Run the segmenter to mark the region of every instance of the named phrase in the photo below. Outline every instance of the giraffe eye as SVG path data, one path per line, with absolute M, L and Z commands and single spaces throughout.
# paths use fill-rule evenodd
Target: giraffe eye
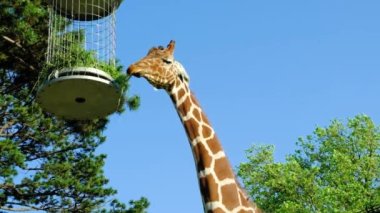
M 171 64 L 173 62 L 167 59 L 163 58 L 162 58 L 162 61 L 167 64 Z

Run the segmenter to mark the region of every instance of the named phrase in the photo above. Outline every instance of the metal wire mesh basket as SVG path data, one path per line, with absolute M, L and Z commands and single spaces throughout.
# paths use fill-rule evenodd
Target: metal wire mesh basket
M 120 106 L 121 87 L 115 81 L 121 74 L 116 64 L 115 56 L 116 46 L 115 17 L 115 11 L 120 4 L 121 0 L 51 0 L 49 11 L 49 32 L 47 56 L 47 68 L 48 76 L 40 88 L 37 95 L 37 100 L 44 110 L 66 119 L 84 120 L 104 117 L 117 110 Z

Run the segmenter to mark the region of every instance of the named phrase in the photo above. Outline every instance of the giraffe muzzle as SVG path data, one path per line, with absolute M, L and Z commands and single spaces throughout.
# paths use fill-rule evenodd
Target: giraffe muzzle
M 141 73 L 137 71 L 136 73 L 134 66 L 132 65 L 128 67 L 127 71 L 127 75 L 138 77 L 138 78 L 141 77 Z

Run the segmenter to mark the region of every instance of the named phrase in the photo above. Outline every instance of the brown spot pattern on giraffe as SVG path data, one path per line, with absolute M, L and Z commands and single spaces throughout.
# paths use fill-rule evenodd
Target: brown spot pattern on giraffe
M 254 211 L 255 210 L 241 210 L 237 213 L 254 213 Z M 256 211 L 255 213 L 261 213 L 261 211 Z
M 216 209 L 207 211 L 209 212 L 207 213 L 227 213 L 225 211 L 219 208 Z
M 216 136 L 215 137 L 215 134 L 213 138 L 206 141 L 207 144 L 211 150 L 213 154 L 215 154 L 221 151 L 223 151 L 221 146 L 219 142 L 218 144 L 218 140 Z
M 190 110 L 191 106 L 191 102 L 189 98 L 186 98 L 184 102 L 178 106 L 178 110 L 179 110 L 181 116 L 183 117 L 187 115 L 187 114 Z M 182 96 L 177 96 L 180 97 Z
M 234 174 L 226 157 L 225 157 L 215 160 L 215 163 L 214 170 L 217 176 L 218 180 L 223 180 L 227 178 L 235 178 L 234 175 Z
M 203 144 L 202 143 L 198 143 L 194 148 L 198 150 L 199 157 L 197 163 L 197 167 L 199 171 L 201 171 L 207 168 L 210 168 L 213 159 L 212 158 L 209 154 L 207 150 Z
M 238 197 L 238 193 L 236 184 L 227 184 L 229 185 L 222 186 L 221 191 L 222 195 L 222 202 L 227 209 L 232 211 L 234 208 L 240 206 L 240 203 Z
M 211 195 L 209 196 L 204 196 L 204 202 L 209 203 L 207 202 L 217 201 L 220 199 L 218 194 L 217 191 L 211 193 L 210 190 L 217 190 L 218 188 L 218 186 L 215 180 L 212 176 L 213 175 L 208 175 L 199 179 L 200 180 L 201 192 L 204 195 Z
M 177 95 L 178 99 L 180 97 L 183 97 L 185 94 L 185 90 L 182 88 L 178 91 Z
M 213 131 L 210 127 L 206 125 L 202 125 L 202 136 L 205 138 L 210 138 L 212 135 Z
M 201 119 L 201 113 L 199 109 L 195 108 L 193 111 L 193 116 L 194 116 L 196 120 L 200 121 Z
M 193 118 L 190 118 L 190 119 L 184 122 L 185 129 L 188 136 L 190 140 L 191 141 L 198 136 L 198 132 L 199 126 L 198 122 Z

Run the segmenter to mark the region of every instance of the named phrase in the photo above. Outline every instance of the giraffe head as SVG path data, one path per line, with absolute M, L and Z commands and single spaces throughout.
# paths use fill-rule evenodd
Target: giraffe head
M 175 45 L 175 43 L 172 39 L 166 48 L 160 46 L 151 48 L 146 56 L 135 63 L 129 66 L 127 71 L 128 75 L 139 77 L 143 77 L 148 80 L 148 82 L 157 88 L 162 88 L 166 90 L 172 89 L 176 82 L 181 81 L 187 84 L 189 80 L 189 78 L 184 68 L 179 62 L 174 60 L 174 56 L 173 56 Z

